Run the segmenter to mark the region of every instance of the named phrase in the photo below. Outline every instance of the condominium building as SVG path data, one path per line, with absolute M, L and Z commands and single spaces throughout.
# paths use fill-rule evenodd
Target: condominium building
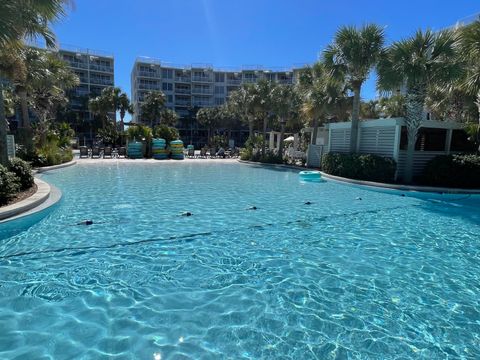
M 72 71 L 76 73 L 81 83 L 75 88 L 68 92 L 69 102 L 69 109 L 75 119 L 71 121 L 84 124 L 93 121 L 93 115 L 88 108 L 88 100 L 99 95 L 103 89 L 110 86 L 114 86 L 114 56 L 99 51 L 87 49 L 82 50 L 66 47 L 62 47 L 58 52 L 59 56 L 68 64 Z M 92 137 L 91 129 L 87 137 Z M 80 132 L 85 132 L 85 125 L 81 130 Z
M 218 106 L 224 104 L 232 91 L 237 90 L 243 83 L 255 83 L 261 79 L 265 79 L 284 84 L 293 84 L 298 69 L 264 69 L 260 66 L 245 66 L 240 69 L 229 69 L 213 68 L 211 64 L 174 65 L 161 62 L 155 59 L 147 58 L 137 58 L 131 73 L 132 92 L 131 96 L 135 109 L 134 122 L 142 122 L 140 108 L 146 93 L 153 91 L 163 91 L 167 98 L 167 107 L 176 111 L 180 117 L 189 116 L 188 108 Z
M 188 119 L 193 117 L 195 112 L 198 108 L 219 106 L 225 103 L 232 92 L 236 90 L 244 83 L 255 83 L 261 79 L 265 79 L 284 84 L 293 84 L 300 68 L 294 69 L 265 69 L 260 66 L 245 66 L 239 69 L 229 68 L 215 68 L 210 64 L 175 65 L 161 62 L 159 59 L 143 58 L 136 58 L 131 74 L 131 97 L 135 111 L 132 122 L 139 123 L 146 122 L 148 119 L 142 119 L 141 106 L 147 93 L 153 91 L 162 91 L 166 96 L 166 107 L 175 111 L 182 118 L 177 125 L 181 135 L 183 134 L 192 141 L 192 122 Z M 196 124 L 195 132 L 201 131 Z M 237 130 L 245 132 L 245 128 Z

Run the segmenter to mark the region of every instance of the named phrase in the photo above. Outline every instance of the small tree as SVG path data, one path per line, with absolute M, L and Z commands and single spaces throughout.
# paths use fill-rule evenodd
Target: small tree
M 164 93 L 160 91 L 156 91 L 154 92 L 150 92 L 146 94 L 144 103 L 141 106 L 141 116 L 143 120 L 148 119 L 149 125 L 151 128 L 155 125 L 161 124 L 160 123 L 162 113 L 165 109 L 166 97 Z

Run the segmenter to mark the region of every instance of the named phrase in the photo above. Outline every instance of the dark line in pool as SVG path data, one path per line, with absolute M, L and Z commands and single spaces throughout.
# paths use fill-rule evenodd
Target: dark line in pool
M 263 224 L 257 224 L 235 229 L 229 229 L 197 233 L 161 238 L 153 238 L 127 242 L 123 242 L 102 246 L 89 246 L 66 248 L 50 249 L 35 251 L 17 253 L 8 255 L 0 256 L 0 260 L 14 258 L 31 255 L 49 254 L 53 254 L 71 251 L 75 251 L 74 253 L 70 253 L 69 256 L 83 255 L 87 252 L 94 252 L 100 250 L 110 249 L 156 242 L 174 240 L 186 240 L 195 238 L 201 236 L 208 236 L 216 234 L 236 232 L 249 229 L 262 230 L 268 227 L 276 225 L 275 223 L 265 223 Z M 389 208 L 366 210 L 348 213 L 327 215 L 309 219 L 308 220 L 300 219 L 289 221 L 282 224 L 288 225 L 305 222 L 309 223 L 326 221 L 330 218 L 341 217 L 343 218 L 363 214 L 372 214 L 390 210 L 394 210 L 404 208 L 416 206 L 421 206 L 414 204 L 412 205 L 391 207 Z

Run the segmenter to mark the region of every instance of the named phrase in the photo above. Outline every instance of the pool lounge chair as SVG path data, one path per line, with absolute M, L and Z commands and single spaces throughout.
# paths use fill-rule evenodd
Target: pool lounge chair
M 104 149 L 103 156 L 103 158 L 107 158 L 106 157 L 112 158 L 112 148 L 110 146 L 106 146 Z
M 100 148 L 98 146 L 94 146 L 92 149 L 91 158 L 97 157 L 95 158 L 100 158 Z
M 119 157 L 123 156 L 125 159 L 126 155 L 126 149 L 125 147 L 121 147 L 119 148 L 118 149 L 117 156 Z
M 194 158 L 195 156 L 195 152 L 194 148 L 188 148 L 187 151 L 187 156 L 190 158 Z
M 215 148 L 211 148 L 210 151 L 210 158 L 215 158 L 217 157 L 216 153 L 216 149 Z
M 207 150 L 203 148 L 200 149 L 200 153 L 199 157 L 202 158 L 207 158 Z
M 88 148 L 86 146 L 82 146 L 79 148 L 80 152 L 79 158 L 83 158 L 83 157 L 87 158 L 89 157 Z

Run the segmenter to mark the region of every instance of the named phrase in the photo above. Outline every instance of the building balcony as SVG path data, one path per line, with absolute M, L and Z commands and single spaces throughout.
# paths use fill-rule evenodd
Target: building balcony
M 138 86 L 139 89 L 144 90 L 155 90 L 159 91 L 160 89 L 160 85 L 148 84 L 144 84 L 140 83 Z
M 113 80 L 109 79 L 102 79 L 94 78 L 90 78 L 90 83 L 93 84 L 100 85 L 113 86 Z
M 193 75 L 191 79 L 192 82 L 206 82 L 208 83 L 213 82 L 213 78 L 210 76 L 197 76 Z
M 257 82 L 257 78 L 244 78 L 243 81 L 243 83 L 255 83 Z
M 241 85 L 242 81 L 241 79 L 227 79 L 227 85 Z
M 66 61 L 70 67 L 80 69 L 88 69 L 88 64 L 83 62 L 73 61 L 66 60 L 64 59 L 65 63 Z
M 192 88 L 191 92 L 192 94 L 205 95 L 213 95 L 213 89 L 211 88 Z
M 192 79 L 190 76 L 184 76 L 180 77 L 175 77 L 175 81 L 177 82 L 186 83 L 190 83 Z
M 175 104 L 175 106 L 187 107 L 191 106 L 191 101 L 187 101 L 181 100 L 176 99 Z
M 90 70 L 104 72 L 113 73 L 114 71 L 113 67 L 109 66 L 94 64 L 90 64 Z
M 191 89 L 175 89 L 175 93 L 178 94 L 186 94 L 190 95 L 191 93 Z
M 137 74 L 137 76 L 141 77 L 154 78 L 161 78 L 160 74 L 154 71 L 150 72 L 151 71 L 138 71 Z
M 276 81 L 278 82 L 276 83 L 281 84 L 291 84 L 293 83 L 293 79 L 280 79 Z
M 203 107 L 210 106 L 214 106 L 214 102 L 210 100 L 206 100 L 194 99 L 196 100 L 192 100 L 192 106 L 198 106 Z

